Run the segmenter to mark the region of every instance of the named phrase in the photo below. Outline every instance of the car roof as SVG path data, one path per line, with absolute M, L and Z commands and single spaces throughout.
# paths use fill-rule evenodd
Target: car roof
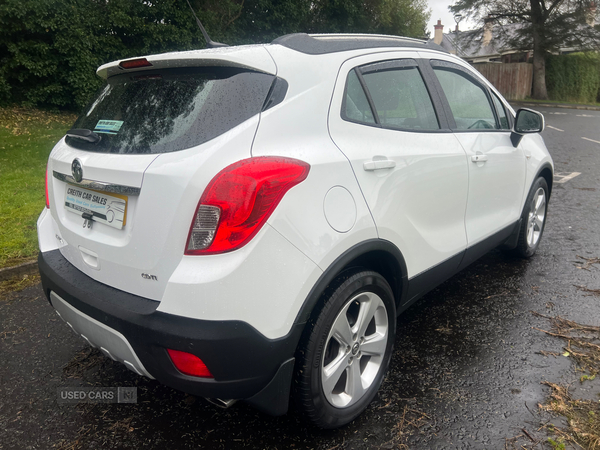
M 399 48 L 406 48 L 427 49 L 436 50 L 445 53 L 449 53 L 444 49 L 435 43 L 417 39 L 386 35 L 354 34 L 316 34 L 296 33 L 282 36 L 271 42 L 273 44 L 278 44 L 287 48 L 311 55 L 317 55 L 363 49 L 388 47 Z
M 277 73 L 277 68 L 272 57 L 266 49 L 273 45 L 279 46 L 308 55 L 321 55 L 344 52 L 380 48 L 390 48 L 394 49 L 407 48 L 423 50 L 427 49 L 447 53 L 441 46 L 424 40 L 403 37 L 384 35 L 354 34 L 315 34 L 297 33 L 282 36 L 276 39 L 269 44 L 260 44 L 224 47 L 166 53 L 144 56 L 153 66 L 133 69 L 129 72 L 180 67 L 211 66 L 230 66 L 251 69 L 273 74 Z M 119 63 L 129 60 L 141 58 L 126 58 L 128 59 L 114 61 L 98 67 L 97 74 L 104 79 L 124 72 Z

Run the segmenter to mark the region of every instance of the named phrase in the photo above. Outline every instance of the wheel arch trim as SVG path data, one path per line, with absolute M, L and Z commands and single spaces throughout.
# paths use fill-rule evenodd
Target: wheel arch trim
M 388 282 L 394 294 L 396 306 L 401 305 L 401 299 L 406 297 L 408 286 L 408 273 L 406 263 L 400 250 L 391 242 L 381 239 L 369 239 L 353 246 L 336 258 L 322 274 L 310 291 L 296 317 L 295 323 L 305 323 L 310 317 L 315 307 L 321 298 L 328 285 L 346 270 L 356 267 L 363 267 L 380 273 Z
M 554 173 L 552 165 L 548 162 L 546 162 L 538 169 L 534 178 L 533 179 L 532 186 L 539 177 L 543 177 L 546 181 L 548 185 L 548 200 L 549 200 L 552 192 L 553 184 L 553 175 Z M 530 191 L 531 187 L 530 185 L 529 189 Z M 529 190 L 526 194 L 528 195 Z

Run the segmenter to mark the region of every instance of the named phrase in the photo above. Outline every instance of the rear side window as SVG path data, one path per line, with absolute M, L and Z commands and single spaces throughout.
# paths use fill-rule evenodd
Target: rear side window
M 102 140 L 94 144 L 77 138 L 67 137 L 66 141 L 68 145 L 84 150 L 106 153 L 141 154 L 164 153 L 186 149 L 206 142 L 228 131 L 261 111 L 275 77 L 267 74 L 228 68 L 200 68 L 196 69 L 174 69 L 142 72 L 111 77 L 75 123 L 73 128 L 88 129 L 100 135 Z
M 354 70 L 349 73 L 346 88 L 346 93 L 343 107 L 345 114 L 343 114 L 346 118 L 352 121 L 374 124 L 376 123 L 372 113 L 372 111 L 367 98 L 358 78 Z
M 364 74 L 364 79 L 368 90 L 372 97 L 381 125 L 394 128 L 421 130 L 437 130 L 439 127 L 433 106 L 423 80 L 417 67 L 409 67 L 399 69 L 378 71 Z
M 439 130 L 439 125 L 431 99 L 415 60 L 394 60 L 375 63 L 357 68 L 351 72 L 348 77 L 342 117 L 347 120 L 371 124 L 375 123 L 384 128 L 411 130 Z M 369 97 L 375 111 L 373 112 L 368 99 Z

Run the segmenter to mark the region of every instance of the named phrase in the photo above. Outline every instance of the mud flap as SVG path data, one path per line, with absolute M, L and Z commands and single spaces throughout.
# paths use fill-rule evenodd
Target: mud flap
M 288 410 L 292 377 L 294 368 L 295 358 L 290 358 L 281 365 L 273 378 L 266 387 L 252 397 L 245 400 L 249 404 L 259 410 L 269 415 L 278 416 L 284 415 Z
M 520 232 L 522 223 L 522 218 L 520 218 L 518 222 L 516 224 L 511 234 L 505 242 L 501 245 L 503 249 L 510 250 L 514 250 L 517 246 Z

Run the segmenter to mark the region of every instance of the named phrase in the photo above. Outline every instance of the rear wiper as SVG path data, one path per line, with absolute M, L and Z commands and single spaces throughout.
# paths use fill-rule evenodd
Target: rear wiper
M 69 137 L 80 139 L 92 143 L 96 143 L 101 140 L 101 136 L 98 134 L 88 129 L 71 129 L 65 134 Z

